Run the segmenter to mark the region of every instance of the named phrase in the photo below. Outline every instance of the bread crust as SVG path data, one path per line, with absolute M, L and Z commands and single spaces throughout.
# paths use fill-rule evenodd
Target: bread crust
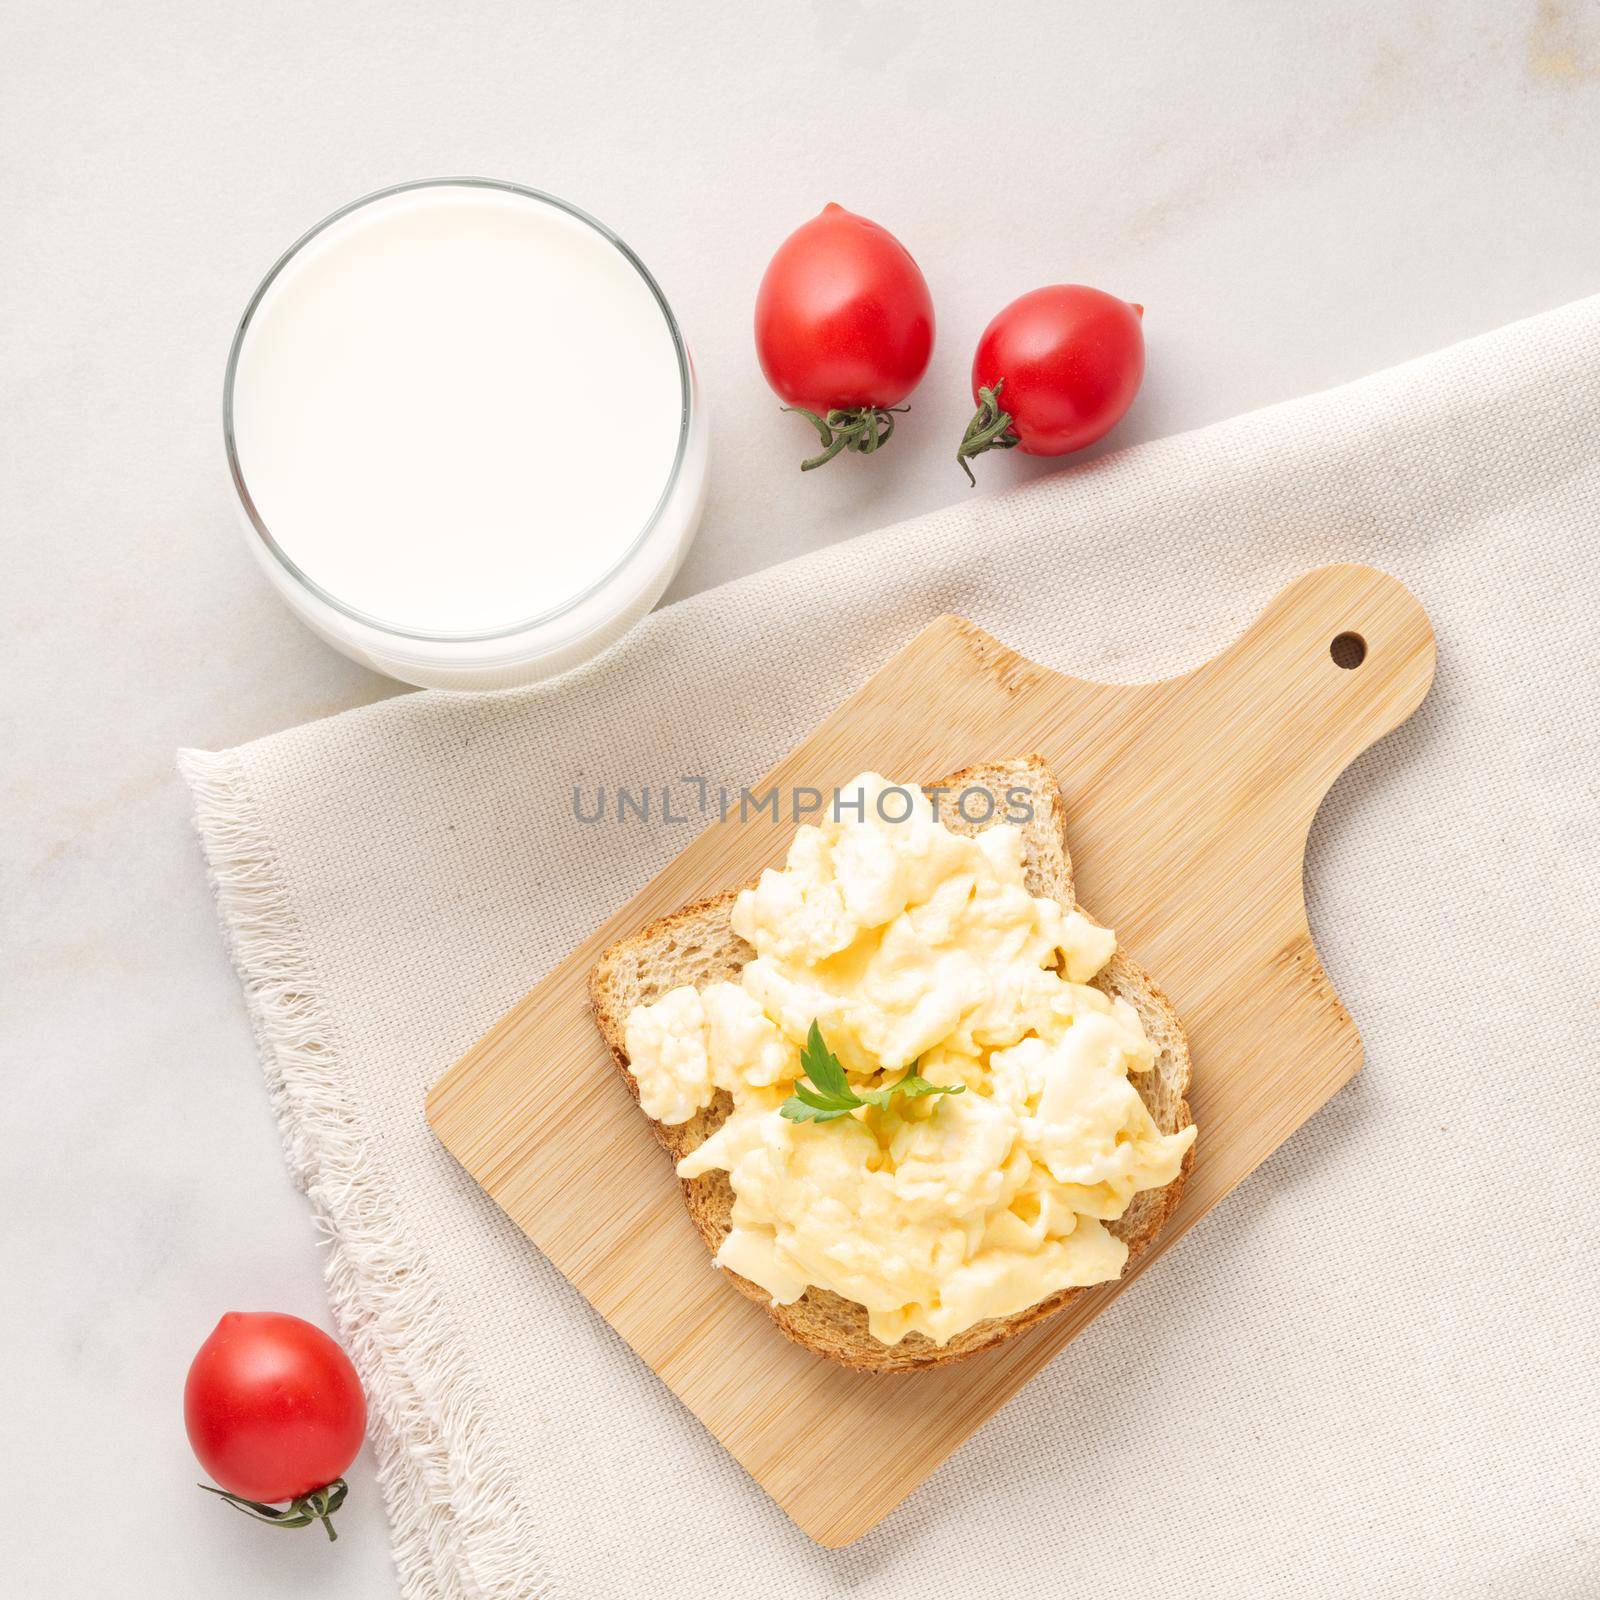
M 742 885 L 661 917 L 608 948 L 590 974 L 589 991 L 596 1022 L 632 1095 L 640 1099 L 625 1046 L 625 1018 L 636 1004 L 647 1003 L 677 985 L 732 980 L 756 952 L 732 930 L 729 916 Z M 917 1331 L 888 1346 L 869 1334 L 865 1307 L 816 1286 L 790 1305 L 774 1304 L 766 1290 L 733 1272 L 721 1268 L 733 1288 L 761 1305 L 786 1335 L 827 1359 L 867 1372 L 906 1371 L 942 1365 L 992 1348 L 1057 1313 L 1094 1287 L 1066 1288 L 1011 1316 L 980 1321 L 941 1346 Z M 1025 786 L 1034 800 L 1034 816 L 1023 825 L 1027 887 L 1077 909 L 1060 792 L 1047 763 L 1036 753 L 1020 760 L 972 766 L 922 787 L 929 792 L 985 788 L 998 800 L 994 821 L 1003 815 L 1009 790 Z M 1157 1052 L 1155 1069 L 1131 1079 L 1163 1134 L 1188 1126 L 1191 1067 L 1187 1040 L 1172 1005 L 1146 972 L 1119 950 L 1093 984 L 1135 1006 Z M 1123 1216 L 1105 1225 L 1127 1244 L 1129 1266 L 1150 1247 L 1181 1198 L 1195 1156 L 1192 1144 L 1176 1179 L 1162 1188 L 1138 1193 Z M 710 1250 L 715 1254 L 731 1226 L 733 1191 L 727 1174 L 720 1170 L 680 1182 L 691 1219 Z M 646 1119 L 674 1164 L 708 1138 L 732 1110 L 731 1096 L 720 1090 L 712 1103 L 683 1124 L 668 1126 Z M 970 823 L 939 797 L 940 820 L 959 833 L 975 834 L 994 822 Z

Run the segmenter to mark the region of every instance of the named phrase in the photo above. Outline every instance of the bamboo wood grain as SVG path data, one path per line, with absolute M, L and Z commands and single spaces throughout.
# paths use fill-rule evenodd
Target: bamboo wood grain
M 840 1546 L 867 1531 L 1360 1067 L 1361 1043 L 1313 951 L 1300 887 L 1305 836 L 1322 796 L 1346 764 L 1418 707 L 1432 680 L 1435 644 L 1423 609 L 1399 582 L 1370 568 L 1345 564 L 1310 572 L 1280 593 L 1239 641 L 1192 673 L 1152 685 L 1114 686 L 1074 680 L 1029 662 L 959 617 L 936 619 L 769 774 L 766 783 L 831 788 L 868 767 L 908 781 L 1038 749 L 1060 778 L 1079 897 L 1170 995 L 1192 1041 L 1198 1156 L 1179 1210 L 1135 1270 L 1001 1348 L 930 1372 L 875 1376 L 837 1367 L 783 1338 L 761 1310 L 723 1284 L 687 1217 L 671 1169 L 612 1065 L 587 1009 L 586 975 L 607 944 L 660 914 L 744 880 L 782 856 L 794 827 L 760 815 L 713 825 L 493 1027 L 429 1093 L 426 1115 L 441 1141 L 801 1527 L 821 1544 Z M 1366 659 L 1350 670 L 1332 660 L 1330 642 L 1347 632 L 1365 641 Z

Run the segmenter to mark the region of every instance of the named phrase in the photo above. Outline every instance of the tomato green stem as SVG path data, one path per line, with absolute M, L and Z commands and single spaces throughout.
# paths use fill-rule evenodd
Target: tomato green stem
M 1001 408 L 999 398 L 1004 382 L 1003 377 L 991 387 L 980 387 L 978 391 L 979 407 L 968 427 L 957 453 L 957 460 L 973 486 L 976 481 L 968 459 L 991 449 L 1012 449 L 1019 443 L 1018 437 L 1010 431 L 1013 418 Z
M 250 1500 L 206 1484 L 196 1485 L 204 1490 L 218 1496 L 236 1509 L 256 1519 L 280 1528 L 299 1528 L 320 1521 L 331 1542 L 338 1538 L 330 1517 L 342 1505 L 348 1492 L 348 1485 L 342 1477 L 306 1495 L 295 1498 L 286 1510 L 264 1503 Z
M 806 418 L 817 431 L 823 450 L 802 462 L 801 471 L 809 471 L 821 466 L 845 450 L 863 454 L 872 454 L 888 441 L 894 430 L 894 415 L 908 412 L 909 406 L 883 407 L 832 408 L 823 416 L 803 407 L 782 407 L 784 411 L 797 413 Z

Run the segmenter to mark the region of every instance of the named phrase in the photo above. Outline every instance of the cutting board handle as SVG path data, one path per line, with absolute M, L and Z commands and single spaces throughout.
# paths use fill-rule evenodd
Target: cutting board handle
M 1291 814 L 1307 828 L 1329 786 L 1352 760 L 1411 715 L 1425 697 L 1435 672 L 1435 639 L 1425 611 L 1404 584 L 1386 573 L 1360 564 L 1338 564 L 1311 570 L 1281 590 L 1238 641 L 1183 680 L 1183 698 L 1196 715 L 1223 710 L 1216 733 L 1234 740 L 1229 763 L 1252 776 L 1253 803 Z M 1247 705 L 1248 715 L 1228 716 L 1224 707 Z M 1242 683 L 1250 687 L 1246 697 L 1236 693 Z

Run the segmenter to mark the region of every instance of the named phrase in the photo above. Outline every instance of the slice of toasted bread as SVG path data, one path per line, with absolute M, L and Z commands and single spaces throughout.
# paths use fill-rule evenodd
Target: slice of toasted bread
M 756 952 L 729 925 L 736 888 L 661 918 L 608 949 L 591 974 L 590 993 L 599 1027 L 636 1099 L 639 1090 L 630 1070 L 623 1029 L 633 1007 L 653 1002 L 674 987 L 734 979 Z M 862 1370 L 885 1372 L 939 1365 L 993 1346 L 1059 1311 L 1086 1289 L 1067 1288 L 1012 1316 L 978 1322 L 942 1346 L 916 1331 L 891 1347 L 870 1336 L 863 1306 L 814 1286 L 792 1305 L 773 1304 L 765 1290 L 729 1271 L 730 1284 L 764 1306 L 785 1334 L 825 1357 Z M 1042 757 L 970 767 L 925 788 L 951 791 L 938 797 L 940 819 L 954 831 L 971 835 L 994 823 L 971 824 L 954 809 L 960 791 L 985 788 L 996 798 L 995 818 L 1005 817 L 1009 791 L 1025 787 L 1033 799 L 1033 817 L 1023 825 L 1026 884 L 1031 893 L 1075 905 L 1060 790 Z M 1106 993 L 1126 999 L 1136 1010 L 1157 1052 L 1155 1070 L 1131 1079 L 1163 1134 L 1188 1126 L 1189 1051 L 1184 1033 L 1169 1002 L 1146 973 L 1119 951 L 1094 983 Z M 1127 1243 L 1130 1264 L 1147 1248 L 1177 1204 L 1192 1162 L 1192 1146 L 1178 1177 L 1164 1188 L 1138 1193 L 1122 1217 L 1106 1226 Z M 731 1226 L 733 1192 L 727 1173 L 719 1170 L 681 1183 L 691 1217 L 711 1251 L 716 1252 Z M 721 1090 L 712 1104 L 681 1125 L 650 1124 L 674 1163 L 703 1142 L 730 1113 L 731 1097 Z

